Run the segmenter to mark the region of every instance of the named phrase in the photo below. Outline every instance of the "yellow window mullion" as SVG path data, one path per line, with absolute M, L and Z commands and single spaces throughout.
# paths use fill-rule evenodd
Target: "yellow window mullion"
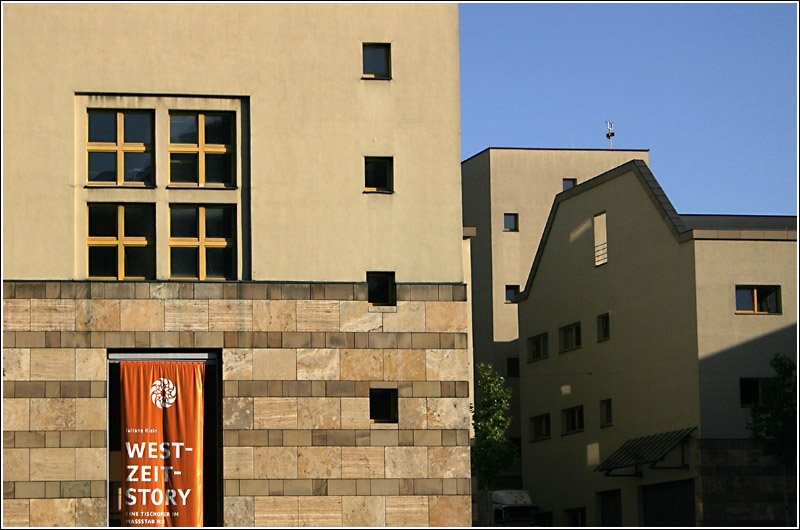
M 202 113 L 198 113 L 198 185 L 201 187 L 205 185 L 205 128 L 204 124 L 205 120 L 205 115 Z
M 124 140 L 124 115 L 122 111 L 118 111 L 116 116 L 117 120 L 117 146 L 116 144 L 117 152 L 117 184 L 121 186 L 124 182 L 124 152 L 123 148 Z
M 121 204 L 117 206 L 118 226 L 118 243 L 117 247 L 118 255 L 118 279 L 124 279 L 125 270 L 124 269 L 124 208 Z
M 198 217 L 199 221 L 199 248 L 198 252 L 199 256 L 199 267 L 198 274 L 201 281 L 206 279 L 206 257 L 205 248 L 206 230 L 205 215 L 206 211 L 205 207 L 199 207 L 199 213 Z
M 753 300 L 753 310 L 754 314 L 759 312 L 757 302 L 757 288 L 753 287 L 755 288 L 752 288 Z

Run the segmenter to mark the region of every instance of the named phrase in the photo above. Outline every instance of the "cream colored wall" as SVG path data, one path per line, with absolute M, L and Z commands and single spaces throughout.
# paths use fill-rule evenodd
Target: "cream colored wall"
M 560 203 L 529 298 L 520 304 L 520 334 L 523 471 L 524 485 L 544 511 L 554 510 L 555 524 L 565 524 L 563 509 L 586 506 L 588 524 L 597 524 L 595 493 L 622 487 L 623 525 L 639 525 L 636 488 L 640 485 L 692 477 L 695 471 L 644 470 L 643 478 L 609 478 L 593 469 L 629 439 L 699 425 L 694 298 L 693 250 L 690 243 L 678 243 L 640 181 L 629 172 Z M 605 211 L 607 215 L 608 264 L 594 267 L 593 215 Z M 583 404 L 585 431 L 561 437 L 561 410 Z M 581 321 L 582 348 L 558 354 L 558 328 Z M 525 360 L 525 338 L 548 332 L 549 358 L 528 364 Z M 544 413 L 551 414 L 551 439 L 529 443 L 529 417 Z M 611 339 L 597 343 L 596 316 L 610 313 Z M 611 398 L 614 426 L 599 428 L 600 400 Z
M 518 339 L 517 305 L 505 303 L 505 285 L 519 285 L 524 288 L 555 195 L 563 191 L 563 178 L 575 178 L 580 183 L 633 159 L 642 159 L 649 164 L 649 152 L 645 150 L 636 151 L 545 149 L 491 149 L 491 213 L 493 292 L 492 303 L 494 311 L 493 336 L 495 341 L 503 342 Z M 503 232 L 504 213 L 519 213 L 519 232 Z
M 773 377 L 774 372 L 768 363 L 776 353 L 788 355 L 797 361 L 796 339 L 797 335 L 797 241 L 733 241 L 695 240 L 698 325 L 698 351 L 700 371 L 700 398 L 703 436 L 707 438 L 749 438 L 751 433 L 745 428 L 752 410 L 740 406 L 739 378 Z M 782 313 L 778 315 L 735 314 L 735 285 L 777 285 L 781 287 Z
M 146 95 L 241 96 L 249 98 L 251 131 L 252 275 L 255 280 L 365 281 L 365 270 L 395 270 L 399 282 L 459 282 L 463 280 L 461 261 L 460 142 L 457 5 L 160 5 L 49 4 L 4 6 L 4 96 L 3 109 L 5 278 L 23 279 L 79 279 L 84 241 L 76 226 L 76 92 Z M 395 156 L 395 194 L 363 195 L 363 156 Z M 392 81 L 362 81 L 362 42 L 392 43 Z

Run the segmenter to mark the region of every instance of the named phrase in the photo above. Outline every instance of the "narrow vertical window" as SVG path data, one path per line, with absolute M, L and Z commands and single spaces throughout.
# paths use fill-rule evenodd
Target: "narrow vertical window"
M 606 223 L 606 213 L 604 212 L 594 216 L 594 260 L 595 266 L 599 266 L 608 262 L 608 249 Z
M 392 306 L 396 304 L 396 293 L 395 272 L 367 272 L 368 300 L 371 304 L 376 305 Z
M 529 441 L 532 442 L 550 438 L 550 413 L 534 416 L 529 419 Z
M 517 299 L 519 295 L 520 291 L 519 285 L 505 285 L 505 303 L 516 303 Z
M 565 191 L 574 187 L 577 185 L 577 179 L 573 178 L 566 178 L 562 179 L 562 191 Z
M 371 191 L 389 193 L 393 191 L 393 157 L 365 157 L 365 191 Z
M 597 341 L 599 342 L 604 341 L 610 339 L 610 318 L 608 313 L 597 316 Z
M 88 208 L 88 278 L 93 279 L 139 279 L 144 280 L 153 279 L 155 275 L 154 231 L 155 217 L 153 204 L 105 204 L 89 203 Z
M 122 111 L 112 110 L 90 109 L 87 113 L 88 122 L 87 133 L 87 172 L 89 185 L 150 186 L 154 185 L 153 111 L 130 110 Z
M 519 359 L 518 357 L 507 357 L 507 377 L 512 377 L 517 378 L 520 376 Z
M 612 401 L 611 399 L 605 399 L 600 401 L 600 426 L 605 427 L 609 426 L 613 424 Z
M 504 231 L 511 232 L 519 232 L 518 214 L 516 213 L 504 213 Z
M 391 79 L 391 45 L 387 43 L 364 43 L 362 48 L 363 56 L 363 70 L 362 79 L 381 79 L 386 80 Z

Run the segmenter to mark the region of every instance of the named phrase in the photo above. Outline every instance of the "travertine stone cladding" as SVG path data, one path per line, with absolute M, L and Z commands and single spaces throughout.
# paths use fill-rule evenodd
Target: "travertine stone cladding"
M 111 503 L 116 505 L 119 453 L 107 453 L 107 357 L 109 349 L 195 349 L 222 353 L 222 400 L 224 521 L 225 526 L 342 526 L 469 525 L 470 517 L 469 410 L 468 312 L 465 285 L 399 285 L 396 307 L 374 307 L 366 301 L 366 284 L 326 284 L 146 282 L 22 282 L 4 281 L 3 400 L 4 524 L 104 526 L 107 521 L 107 488 L 111 479 Z M 398 424 L 383 424 L 370 421 L 370 388 L 396 388 L 398 393 Z

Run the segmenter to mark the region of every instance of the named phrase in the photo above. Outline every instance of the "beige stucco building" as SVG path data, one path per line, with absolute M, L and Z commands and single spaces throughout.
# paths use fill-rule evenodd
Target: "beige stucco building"
M 643 160 L 631 161 L 556 195 L 519 307 L 523 485 L 556 525 L 708 525 L 779 524 L 783 522 L 783 480 L 774 460 L 753 446 L 745 426 L 761 380 L 774 375 L 769 362 L 777 352 L 796 358 L 797 314 L 796 217 L 678 215 Z
M 119 506 L 117 360 L 191 358 L 207 361 L 206 425 L 206 526 L 468 525 L 470 521 L 469 409 L 470 330 L 461 218 L 458 26 L 457 5 L 14 5 L 3 5 L 3 299 L 3 525 L 105 525 L 117 521 Z M 375 390 L 383 390 L 395 418 L 376 418 L 369 401 Z
M 507 286 L 518 289 L 523 286 L 531 265 L 555 195 L 569 186 L 573 186 L 607 170 L 633 159 L 649 160 L 649 152 L 645 150 L 488 148 L 462 162 L 463 226 L 476 227 L 476 236 L 472 244 L 473 294 L 472 314 L 474 325 L 474 343 L 475 361 L 491 363 L 513 389 L 512 410 L 514 415 L 508 435 L 513 439 L 520 440 L 519 398 L 517 305 L 507 300 Z M 520 475 L 512 469 L 510 476 L 506 477 L 508 487 L 519 487 Z

